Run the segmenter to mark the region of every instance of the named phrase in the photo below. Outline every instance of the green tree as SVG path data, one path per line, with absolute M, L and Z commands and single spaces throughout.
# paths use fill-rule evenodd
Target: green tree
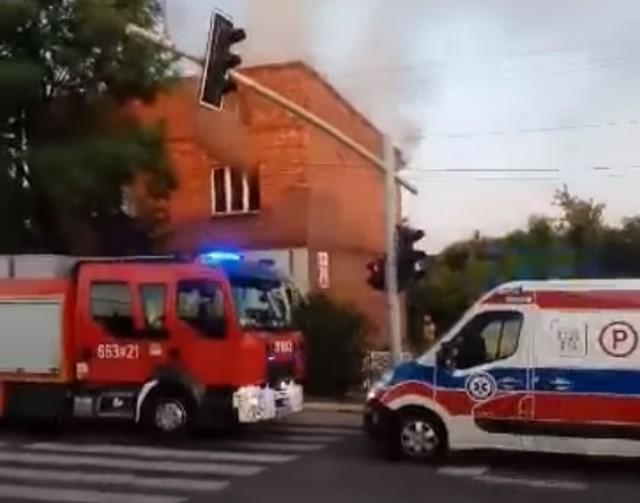
M 453 244 L 445 249 L 434 260 L 428 276 L 408 292 L 407 300 L 409 324 L 409 337 L 417 336 L 421 328 L 420 321 L 425 313 L 431 315 L 440 332 L 449 328 L 480 295 L 493 285 L 517 279 L 541 279 L 565 276 L 576 277 L 602 277 L 607 278 L 640 277 L 640 216 L 626 217 L 619 226 L 606 225 L 604 221 L 605 204 L 575 196 L 566 186 L 554 194 L 553 203 L 560 211 L 559 217 L 555 219 L 540 215 L 531 215 L 526 227 L 495 238 L 481 238 L 477 233 L 470 239 Z
M 362 382 L 363 347 L 369 326 L 364 315 L 351 306 L 341 304 L 322 294 L 313 294 L 307 298 L 306 302 L 298 304 L 296 311 L 296 320 L 304 334 L 307 350 L 307 379 L 306 388 L 308 393 L 318 396 L 340 397 Z
M 166 198 L 176 183 L 164 149 L 160 126 L 142 127 L 126 110 L 125 104 L 135 99 L 150 100 L 174 77 L 172 57 L 149 45 L 126 37 L 125 26 L 129 21 L 150 29 L 157 23 L 160 10 L 157 0 L 1 0 L 0 5 L 0 227 L 2 252 L 41 251 L 100 253 L 115 239 L 128 221 L 122 210 L 122 187 L 144 172 L 153 197 Z
M 597 256 L 601 247 L 605 226 L 603 221 L 605 205 L 601 203 L 597 203 L 591 199 L 584 199 L 570 193 L 566 185 L 562 190 L 555 191 L 554 204 L 561 209 L 562 214 L 557 227 L 557 231 L 564 243 L 568 245 L 573 254 L 573 262 L 575 266 L 575 273 L 582 276 L 594 274 L 597 267 Z

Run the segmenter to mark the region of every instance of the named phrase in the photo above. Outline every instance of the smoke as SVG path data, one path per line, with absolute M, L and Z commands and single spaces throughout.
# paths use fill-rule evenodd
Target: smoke
M 389 134 L 403 147 L 410 145 L 407 139 L 419 137 L 420 119 L 407 103 L 416 90 L 411 88 L 410 74 L 401 70 L 412 64 L 410 60 L 414 33 L 406 29 L 417 24 L 408 22 L 415 13 L 418 0 L 406 0 L 399 2 L 382 0 L 167 0 L 171 35 L 181 47 L 195 54 L 202 54 L 205 46 L 209 15 L 215 7 L 225 11 L 247 30 L 249 36 L 243 46 L 243 59 L 248 66 L 301 59 L 317 70 L 360 111 L 380 129 Z M 192 67 L 187 67 L 190 74 L 196 70 Z

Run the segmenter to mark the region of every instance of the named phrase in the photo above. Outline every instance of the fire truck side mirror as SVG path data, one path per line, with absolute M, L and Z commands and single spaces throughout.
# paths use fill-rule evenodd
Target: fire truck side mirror
M 217 317 L 213 318 L 208 318 L 203 324 L 205 329 L 208 336 L 212 338 L 221 339 L 225 337 L 227 325 L 224 317 Z

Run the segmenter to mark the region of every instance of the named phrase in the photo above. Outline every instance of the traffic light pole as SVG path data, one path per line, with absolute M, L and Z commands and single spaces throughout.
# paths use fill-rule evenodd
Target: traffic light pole
M 387 259 L 385 263 L 385 284 L 386 288 L 388 335 L 393 365 L 399 364 L 402 359 L 400 307 L 398 289 L 398 261 L 396 241 L 397 207 L 396 164 L 396 158 L 393 143 L 390 137 L 385 135 L 383 139 L 383 149 L 385 168 L 385 246 Z
M 239 84 L 253 91 L 257 94 L 278 105 L 295 115 L 305 120 L 335 139 L 354 152 L 373 164 L 383 173 L 387 171 L 385 161 L 354 140 L 326 121 L 292 101 L 247 76 L 233 70 L 229 72 L 233 80 Z M 128 24 L 126 30 L 129 35 L 142 39 L 159 46 L 183 58 L 202 66 L 204 65 L 204 60 L 180 50 L 174 43 L 163 36 L 150 31 L 133 24 Z M 394 171 L 393 175 L 395 180 L 412 194 L 417 195 L 418 191 L 416 187 L 401 177 Z

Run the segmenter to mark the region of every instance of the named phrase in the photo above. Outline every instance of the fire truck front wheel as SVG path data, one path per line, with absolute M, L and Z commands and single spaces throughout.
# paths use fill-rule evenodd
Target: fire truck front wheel
M 174 393 L 165 393 L 161 392 L 155 393 L 146 400 L 143 409 L 142 419 L 145 426 L 151 431 L 166 436 L 181 436 L 190 431 L 193 423 L 193 407 L 190 400 L 180 394 Z

